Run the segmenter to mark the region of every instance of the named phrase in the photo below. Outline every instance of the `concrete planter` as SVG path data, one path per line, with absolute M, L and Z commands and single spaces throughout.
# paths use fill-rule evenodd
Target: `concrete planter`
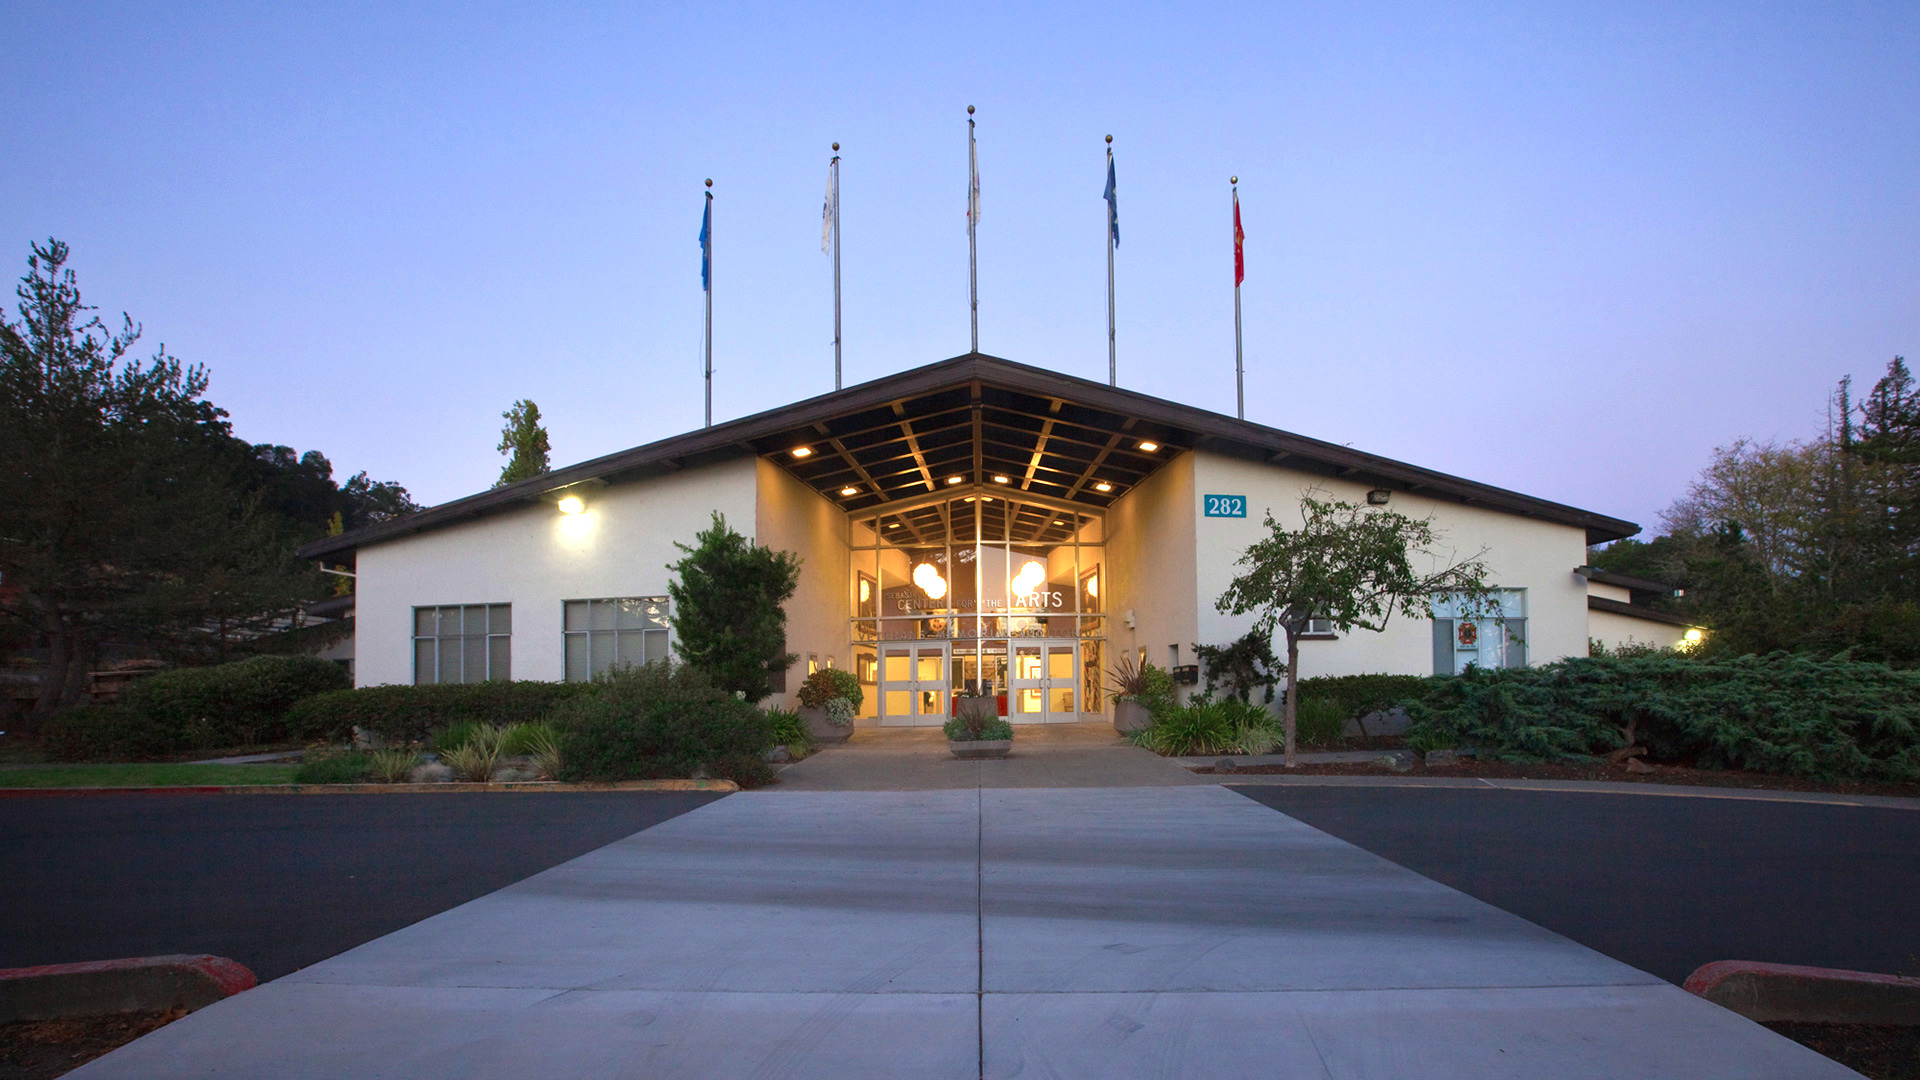
M 852 724 L 846 727 L 836 727 L 829 722 L 824 708 L 801 705 L 797 710 L 806 721 L 809 733 L 814 742 L 818 744 L 835 744 L 847 741 L 855 729 Z
M 1151 717 L 1147 708 L 1135 701 L 1119 701 L 1114 705 L 1113 726 L 1116 731 L 1124 734 L 1131 733 L 1146 729 L 1151 723 Z
M 959 741 L 949 740 L 950 751 L 956 758 L 967 759 L 1002 758 L 1008 755 L 1012 745 L 1012 739 L 980 740 Z

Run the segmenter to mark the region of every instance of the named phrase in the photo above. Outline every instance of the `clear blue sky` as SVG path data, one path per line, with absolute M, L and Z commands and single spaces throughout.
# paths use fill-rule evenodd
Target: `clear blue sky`
M 1029 364 L 1104 379 L 1103 135 L 1115 135 L 1121 207 L 1119 350 L 1122 386 L 1231 414 L 1233 407 L 1229 174 L 1239 174 L 1247 239 L 1248 417 L 1265 423 L 1652 525 L 1718 443 L 1814 435 L 1826 392 L 1845 373 L 1870 381 L 1896 352 L 1920 357 L 1920 5 L 1225 5 L 613 6 L 604 7 L 8 4 L 0 37 L 0 267 L 17 277 L 31 238 L 66 239 L 89 298 L 210 371 L 242 437 L 324 450 L 339 470 L 400 481 L 428 504 L 484 489 L 498 472 L 499 412 L 522 396 L 543 407 L 559 465 L 678 433 L 700 424 L 698 230 L 702 179 L 714 177 L 717 203 L 716 418 L 737 417 L 831 389 L 830 274 L 817 237 L 830 142 L 843 142 L 845 355 L 851 383 L 966 351 L 965 110 L 981 109 L 981 349 Z

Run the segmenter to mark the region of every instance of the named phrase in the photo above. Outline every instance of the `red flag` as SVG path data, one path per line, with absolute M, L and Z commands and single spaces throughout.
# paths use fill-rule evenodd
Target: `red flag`
M 1243 254 L 1244 238 L 1236 189 L 1233 195 L 1234 272 L 1236 289 L 1244 282 L 1244 259 Z

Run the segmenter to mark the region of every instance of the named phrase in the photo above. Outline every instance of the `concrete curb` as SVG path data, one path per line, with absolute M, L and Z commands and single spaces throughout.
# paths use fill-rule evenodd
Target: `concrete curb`
M 1230 786 L 1379 787 L 1534 791 L 1796 803 L 1920 811 L 1920 799 L 1900 796 L 1852 795 L 1770 789 L 1716 787 L 1625 781 L 1535 780 L 1467 777 L 1413 777 L 1382 775 L 1304 775 L 1234 773 L 1205 775 L 1198 778 Z
M 671 779 L 646 781 L 562 783 L 541 781 L 482 783 L 308 784 L 147 787 L 26 787 L 0 788 L 0 798 L 134 794 L 157 795 L 198 794 L 277 795 L 397 794 L 515 792 L 552 792 L 565 793 L 594 792 L 697 791 L 732 793 L 740 790 L 735 781 L 716 779 Z
M 1697 968 L 1682 985 L 1685 990 L 1755 1021 L 1920 1025 L 1920 979 L 1845 970 L 1747 961 L 1716 961 Z
M 255 986 L 258 980 L 248 968 L 230 959 L 208 955 L 170 955 L 0 970 L 0 1023 L 96 1016 L 138 1011 L 195 1010 Z

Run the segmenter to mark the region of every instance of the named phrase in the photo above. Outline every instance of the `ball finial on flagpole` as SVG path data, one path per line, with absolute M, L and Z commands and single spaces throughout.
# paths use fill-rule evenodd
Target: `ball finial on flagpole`
M 713 181 L 709 178 L 705 180 L 705 186 L 710 189 L 713 185 Z
M 967 111 L 970 116 L 975 113 L 975 108 L 972 104 L 967 107 Z
M 1237 176 L 1230 176 L 1230 184 L 1234 184 L 1237 185 Z
M 837 142 L 833 142 L 832 147 L 833 151 L 838 152 L 840 149 L 840 144 Z
M 1113 137 L 1109 134 L 1105 138 L 1106 143 L 1110 145 L 1113 141 Z

